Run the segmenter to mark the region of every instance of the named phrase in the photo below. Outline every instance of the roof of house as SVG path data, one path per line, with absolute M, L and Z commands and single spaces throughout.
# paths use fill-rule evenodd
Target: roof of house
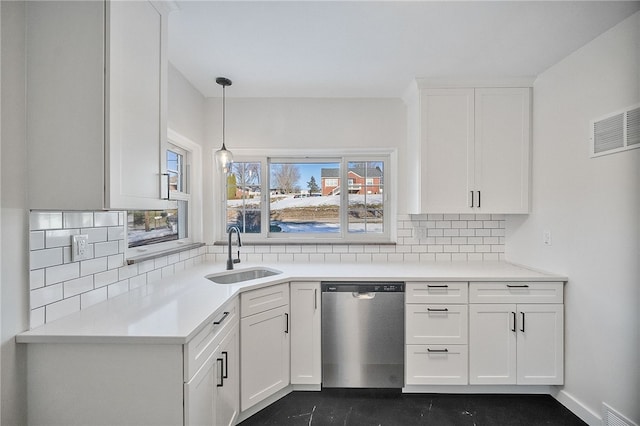
M 354 168 L 350 168 L 349 171 L 358 175 L 362 177 L 366 176 L 371 178 L 378 177 L 382 177 L 383 175 L 382 171 L 378 168 L 372 168 L 356 167 Z M 321 178 L 339 178 L 339 168 L 321 168 Z

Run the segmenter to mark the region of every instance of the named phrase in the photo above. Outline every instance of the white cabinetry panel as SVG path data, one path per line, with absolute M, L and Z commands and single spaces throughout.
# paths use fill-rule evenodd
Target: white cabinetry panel
M 291 384 L 315 384 L 319 385 L 322 381 L 321 372 L 322 365 L 321 360 L 321 294 L 319 282 L 291 282 Z

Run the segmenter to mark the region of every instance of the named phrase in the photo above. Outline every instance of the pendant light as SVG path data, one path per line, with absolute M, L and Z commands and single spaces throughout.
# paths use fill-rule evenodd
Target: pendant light
M 220 169 L 226 174 L 230 173 L 233 161 L 233 156 L 231 152 L 226 149 L 225 144 L 225 106 L 226 108 L 225 90 L 226 86 L 232 85 L 232 81 L 226 78 L 222 77 L 216 78 L 216 83 L 222 86 L 223 92 L 222 136 L 222 145 L 221 149 L 215 152 L 215 160 L 218 167 Z

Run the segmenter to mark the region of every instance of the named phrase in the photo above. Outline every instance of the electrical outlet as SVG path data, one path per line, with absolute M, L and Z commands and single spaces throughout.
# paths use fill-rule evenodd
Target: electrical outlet
M 72 261 L 84 260 L 89 258 L 88 235 L 86 234 L 82 234 L 78 235 L 72 235 Z
M 552 244 L 551 235 L 551 231 L 547 230 L 546 230 L 544 231 L 543 232 L 543 243 L 546 245 L 551 246 Z

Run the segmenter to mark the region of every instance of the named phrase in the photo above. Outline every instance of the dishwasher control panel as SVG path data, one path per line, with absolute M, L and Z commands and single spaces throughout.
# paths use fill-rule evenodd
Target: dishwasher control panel
M 371 293 L 375 292 L 382 293 L 405 292 L 405 282 L 321 282 L 321 288 L 322 292 L 348 292 Z

